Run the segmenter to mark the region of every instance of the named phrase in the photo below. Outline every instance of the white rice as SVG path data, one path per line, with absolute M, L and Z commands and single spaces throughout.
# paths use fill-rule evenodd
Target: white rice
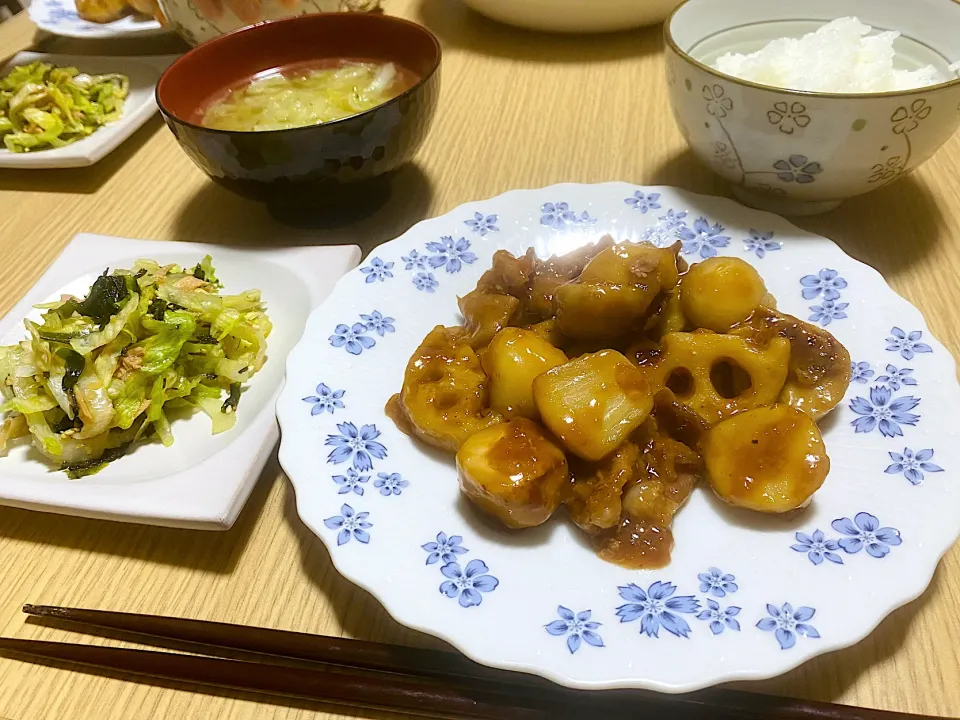
M 853 16 L 835 20 L 800 38 L 784 38 L 773 40 L 760 50 L 749 54 L 726 53 L 717 59 L 715 68 L 727 74 L 762 84 L 797 90 L 848 93 L 859 93 L 904 90 L 940 83 L 951 79 L 930 65 L 914 70 L 896 69 L 893 44 L 900 32 L 886 32 L 870 35 L 872 29 Z M 960 63 L 956 63 L 949 68 L 954 75 L 960 70 Z

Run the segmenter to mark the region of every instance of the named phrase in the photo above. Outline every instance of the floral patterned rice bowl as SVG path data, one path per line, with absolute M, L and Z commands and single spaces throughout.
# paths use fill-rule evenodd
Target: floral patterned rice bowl
M 786 214 L 813 214 L 834 208 L 843 200 L 890 184 L 934 154 L 960 126 L 960 79 L 946 67 L 960 60 L 960 37 L 954 30 L 960 23 L 960 5 L 950 0 L 914 0 L 907 2 L 837 0 L 768 2 L 756 0 L 726 5 L 722 13 L 716 13 L 714 0 L 688 0 L 665 22 L 667 81 L 675 118 L 694 155 L 733 184 L 736 197 L 753 206 Z M 871 26 L 902 31 L 896 51 L 938 67 L 951 81 L 910 91 L 857 94 L 816 93 L 778 89 L 729 76 L 709 67 L 716 57 L 728 51 L 751 51 L 777 37 L 796 37 L 838 17 L 855 15 Z
M 931 335 L 918 311 L 892 291 L 877 272 L 845 255 L 831 241 L 801 231 L 781 218 L 732 203 L 668 188 L 609 183 L 514 191 L 421 223 L 399 238 L 377 248 L 357 270 L 345 276 L 309 321 L 302 341 L 289 357 L 286 386 L 277 407 L 282 430 L 280 461 L 295 487 L 300 518 L 326 543 L 337 570 L 375 595 L 398 621 L 443 638 L 480 663 L 539 674 L 577 688 L 639 687 L 679 693 L 730 680 L 772 677 L 822 653 L 856 643 L 893 610 L 924 591 L 939 559 L 960 533 L 960 494 L 954 488 L 960 453 L 953 413 L 960 400 L 953 358 Z M 676 518 L 673 561 L 660 571 L 630 571 L 601 561 L 562 513 L 539 528 L 513 533 L 490 523 L 459 495 L 453 461 L 402 434 L 384 412 L 385 403 L 400 388 L 408 358 L 432 326 L 460 322 L 455 299 L 471 290 L 498 248 L 520 253 L 532 245 L 541 257 L 570 250 L 606 234 L 667 245 L 680 241 L 682 257 L 691 262 L 718 255 L 741 257 L 757 267 L 783 310 L 833 331 L 852 353 L 854 377 L 843 403 L 821 423 L 832 465 L 830 476 L 807 510 L 785 517 L 752 515 L 730 508 L 699 487 Z

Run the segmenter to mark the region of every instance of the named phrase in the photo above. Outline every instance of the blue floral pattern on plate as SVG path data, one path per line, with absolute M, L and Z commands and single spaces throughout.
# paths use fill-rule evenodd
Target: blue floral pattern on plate
M 560 618 L 544 626 L 547 632 L 553 636 L 567 636 L 566 646 L 571 655 L 576 653 L 584 642 L 596 648 L 605 648 L 602 638 L 596 631 L 601 627 L 601 623 L 591 620 L 592 613 L 589 609 L 576 614 L 571 610 L 561 605 L 556 610 Z
M 699 217 L 693 222 L 693 228 L 683 225 L 677 228 L 677 232 L 682 242 L 682 254 L 699 254 L 701 260 L 716 256 L 718 248 L 729 246 L 730 238 L 722 234 L 725 228 L 717 222 L 711 226 L 705 217 Z
M 707 571 L 698 575 L 700 582 L 700 593 L 708 593 L 720 599 L 730 593 L 736 592 L 739 588 L 735 581 L 735 576 L 731 574 L 726 574 L 716 567 L 710 567 Z
M 474 217 L 463 222 L 473 231 L 484 237 L 491 232 L 500 232 L 496 224 L 498 221 L 498 215 L 494 214 L 485 216 L 479 212 L 475 212 Z
M 460 535 L 456 535 L 449 537 L 443 532 L 439 532 L 436 537 L 436 541 L 429 542 L 421 546 L 428 554 L 425 565 L 430 565 L 442 560 L 445 565 L 456 561 L 456 556 L 467 553 L 470 551 L 462 545 L 463 539 Z
M 378 281 L 382 282 L 394 277 L 391 271 L 394 266 L 394 262 L 384 262 L 380 257 L 374 257 L 367 266 L 360 268 L 360 272 L 365 275 L 365 283 L 370 284 Z
M 373 467 L 373 459 L 383 459 L 387 457 L 387 448 L 381 443 L 377 441 L 381 434 L 374 424 L 363 425 L 359 430 L 353 422 L 345 422 L 337 424 L 338 434 L 329 434 L 324 445 L 334 447 L 328 455 L 327 462 L 333 464 L 340 464 L 352 460 L 354 469 L 361 472 L 370 471 Z
M 374 339 L 367 336 L 368 329 L 366 325 L 358 322 L 350 326 L 343 324 L 337 325 L 333 333 L 328 340 L 333 347 L 344 347 L 349 354 L 356 355 L 360 355 L 364 350 L 368 350 L 374 347 L 376 343 Z
M 395 322 L 394 318 L 389 317 L 385 317 L 378 311 L 374 311 L 370 314 L 361 314 L 361 318 L 364 322 L 366 330 L 374 332 L 381 337 L 385 336 L 387 332 L 394 333 L 396 329 L 393 323 Z
M 369 543 L 371 538 L 367 531 L 373 526 L 368 519 L 370 512 L 356 512 L 349 504 L 342 504 L 339 515 L 324 519 L 325 526 L 330 529 L 338 530 L 337 545 L 342 546 L 354 539 L 365 545 Z
M 888 554 L 892 546 L 899 546 L 902 542 L 900 534 L 896 528 L 888 527 L 881 527 L 878 518 L 870 513 L 860 512 L 852 520 L 846 517 L 834 520 L 832 524 L 833 529 L 844 536 L 838 541 L 840 548 L 849 554 L 855 554 L 865 548 L 868 554 L 875 558 L 882 558 Z
M 491 574 L 486 563 L 479 559 L 472 559 L 464 565 L 465 560 L 460 557 L 469 553 L 468 549 L 463 546 L 463 537 L 458 535 L 449 536 L 441 531 L 436 536 L 436 540 L 421 545 L 421 549 L 427 552 L 426 566 L 439 565 L 441 574 L 446 579 L 439 585 L 439 592 L 448 598 L 457 600 L 462 608 L 476 607 L 482 604 L 484 595 L 495 591 L 500 583 L 499 579 Z
M 336 409 L 344 409 L 345 405 L 342 399 L 345 394 L 345 390 L 333 390 L 324 383 L 319 383 L 316 388 L 316 395 L 304 397 L 303 401 L 312 405 L 310 415 L 314 416 L 325 412 L 331 414 L 335 413 Z
M 827 539 L 821 530 L 816 529 L 811 536 L 799 531 L 795 533 L 796 544 L 792 545 L 791 549 L 797 552 L 806 553 L 809 560 L 813 565 L 820 565 L 825 559 L 836 564 L 843 564 L 843 559 L 836 551 L 840 549 L 839 541 L 832 539 Z
M 373 332 L 382 337 L 387 333 L 395 332 L 394 318 L 384 317 L 379 311 L 375 310 L 368 314 L 360 314 L 361 322 L 356 322 L 351 325 L 341 323 L 336 326 L 333 333 L 328 339 L 330 345 L 336 348 L 344 348 L 350 355 L 360 355 L 363 351 L 372 349 L 376 344 L 376 339 L 368 334 Z
M 934 450 L 930 448 L 915 452 L 909 448 L 904 448 L 902 453 L 891 452 L 887 453 L 893 462 L 884 470 L 888 474 L 902 474 L 913 485 L 919 485 L 924 479 L 924 472 L 936 473 L 943 472 L 943 468 L 931 461 L 934 455 Z
M 640 632 L 654 638 L 658 638 L 661 627 L 677 637 L 688 638 L 692 629 L 680 613 L 696 614 L 700 608 L 700 602 L 692 595 L 674 597 L 677 589 L 672 583 L 656 581 L 645 591 L 634 583 L 618 587 L 619 594 L 627 603 L 619 606 L 616 611 L 621 623 L 628 623 L 640 619 Z
M 825 268 L 819 271 L 817 275 L 805 275 L 799 280 L 802 287 L 801 295 L 806 301 L 822 297 L 821 304 L 810 306 L 811 314 L 807 320 L 817 323 L 825 327 L 835 320 L 845 319 L 848 317 L 845 311 L 850 305 L 846 302 L 839 302 L 841 295 L 840 291 L 848 287 L 848 282 L 833 269 Z
M 420 254 L 417 250 L 411 250 L 408 255 L 402 256 L 402 260 L 405 264 L 405 270 L 425 270 L 428 268 L 429 256 L 424 254 Z
M 676 231 L 686 226 L 688 211 L 684 210 L 677 210 L 670 208 L 666 214 L 658 218 L 660 225 L 666 229 Z
M 759 259 L 763 259 L 768 252 L 780 251 L 782 245 L 781 241 L 774 240 L 774 231 L 762 232 L 752 229 L 749 232 L 749 238 L 744 241 L 745 252 L 752 253 Z
M 904 360 L 912 360 L 917 353 L 931 353 L 932 349 L 927 343 L 921 342 L 923 332 L 918 330 L 907 333 L 900 328 L 895 326 L 890 330 L 891 334 L 887 339 L 887 345 L 886 349 L 889 351 L 899 352 L 901 356 Z
M 388 473 L 380 472 L 374 482 L 374 487 L 378 489 L 381 495 L 389 497 L 402 494 L 403 489 L 409 486 L 409 482 L 403 478 L 399 473 Z
M 421 291 L 430 293 L 434 293 L 439 284 L 433 273 L 427 272 L 418 272 L 413 279 L 413 283 L 416 288 Z
M 541 207 L 541 213 L 540 224 L 558 230 L 565 229 L 570 226 L 590 226 L 596 224 L 597 219 L 590 216 L 586 210 L 580 213 L 571 210 L 568 203 L 564 202 L 557 203 L 544 203 Z
M 352 492 L 360 496 L 364 496 L 364 488 L 361 486 L 369 481 L 369 475 L 361 475 L 355 468 L 349 467 L 346 471 L 345 475 L 338 475 L 332 476 L 332 480 L 338 487 L 338 494 L 348 494 Z
M 719 603 L 709 597 L 706 601 L 706 608 L 697 615 L 697 619 L 704 621 L 709 621 L 709 626 L 713 635 L 718 635 L 723 633 L 726 628 L 739 632 L 741 628 L 736 616 L 740 613 L 742 608 L 737 606 L 729 606 L 725 609 L 721 609 Z
M 803 287 L 802 296 L 806 301 L 822 296 L 824 300 L 835 301 L 841 297 L 840 290 L 847 288 L 847 281 L 838 275 L 836 270 L 826 268 L 819 271 L 818 275 L 807 275 L 800 278 L 800 283 Z
M 55 0 L 48 0 L 44 4 L 46 11 L 46 17 L 48 22 L 53 25 L 57 25 L 64 23 L 77 24 L 79 27 L 84 21 L 79 16 L 77 12 L 66 9 L 60 3 Z
M 444 236 L 437 242 L 428 242 L 425 247 L 432 254 L 427 261 L 430 267 L 435 269 L 444 268 L 447 273 L 452 274 L 460 272 L 464 264 L 471 264 L 477 261 L 477 255 L 470 250 L 471 242 L 462 237 L 456 240 L 451 236 Z
M 794 610 L 790 603 L 784 603 L 780 608 L 768 603 L 766 607 L 768 616 L 757 622 L 756 627 L 764 631 L 775 631 L 775 636 L 782 650 L 787 650 L 795 646 L 797 635 L 811 638 L 821 638 L 819 633 L 812 625 L 806 624 L 808 620 L 812 619 L 816 612 L 814 608 L 802 606 Z
M 853 361 L 851 364 L 851 382 L 867 384 L 874 375 L 874 371 L 868 362 L 861 361 L 859 362 Z
M 838 303 L 832 300 L 824 300 L 821 305 L 815 305 L 810 307 L 812 313 L 809 317 L 810 321 L 821 325 L 825 327 L 835 320 L 844 319 L 848 317 L 845 311 L 850 303 Z
M 885 369 L 887 374 L 877 377 L 876 381 L 878 384 L 885 385 L 895 392 L 901 390 L 901 385 L 906 386 L 916 386 L 918 383 L 916 379 L 912 377 L 913 368 L 901 368 L 888 364 Z
M 801 531 L 795 534 L 796 544 L 790 546 L 795 552 L 806 553 L 809 561 L 815 566 L 822 564 L 824 560 L 840 565 L 845 563 L 837 551 L 842 550 L 845 554 L 853 555 L 866 548 L 868 554 L 876 558 L 882 558 L 890 552 L 890 548 L 901 544 L 902 540 L 899 532 L 896 528 L 888 527 L 881 528 L 878 519 L 869 513 L 860 512 L 852 519 L 845 517 L 834 520 L 831 524 L 832 529 L 840 534 L 840 538 L 827 538 L 821 530 L 816 529 L 811 536 Z
M 499 580 L 495 577 L 488 574 L 489 568 L 482 560 L 474 559 L 469 562 L 464 570 L 458 562 L 448 563 L 441 568 L 441 573 L 448 579 L 440 585 L 440 592 L 449 598 L 457 598 L 461 607 L 467 608 L 481 605 L 483 599 L 482 593 L 491 593 L 499 586 Z
M 879 427 L 881 435 L 891 438 L 903 435 L 902 425 L 915 426 L 920 421 L 920 415 L 909 412 L 919 405 L 921 399 L 911 396 L 894 398 L 889 387 L 875 386 L 870 389 L 868 398 L 856 397 L 851 401 L 849 406 L 859 417 L 851 422 L 857 433 L 868 433 Z
M 633 196 L 627 198 L 623 201 L 628 205 L 644 214 L 653 209 L 660 209 L 661 205 L 657 202 L 660 197 L 660 193 L 654 193 L 646 194 L 642 191 L 636 191 Z

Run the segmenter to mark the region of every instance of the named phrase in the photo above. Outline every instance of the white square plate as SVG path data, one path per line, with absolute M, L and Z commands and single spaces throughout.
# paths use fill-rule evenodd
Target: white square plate
M 0 504 L 59 513 L 159 525 L 205 529 L 227 529 L 234 523 L 279 436 L 275 415 L 275 403 L 283 383 L 285 358 L 301 336 L 308 314 L 326 298 L 336 281 L 359 262 L 360 250 L 355 246 L 248 249 L 189 243 L 136 240 L 88 234 L 78 234 L 17 307 L 0 321 L 0 345 L 10 345 L 25 337 L 22 318 L 40 319 L 33 305 L 55 299 L 63 292 L 85 295 L 96 276 L 106 268 L 130 267 L 139 257 L 190 266 L 209 253 L 227 294 L 254 288 L 260 289 L 274 328 L 268 340 L 268 361 L 243 392 L 234 429 L 212 436 L 209 419 L 201 413 L 173 423 L 174 445 L 168 449 L 157 443 L 145 443 L 93 476 L 72 481 L 36 453 L 27 441 L 17 441 L 0 460 Z
M 98 129 L 88 137 L 63 147 L 27 153 L 12 153 L 0 143 L 0 168 L 36 169 L 82 167 L 93 165 L 115 149 L 138 129 L 156 112 L 155 87 L 164 70 L 176 59 L 178 55 L 129 57 L 83 56 L 22 52 L 17 54 L 0 69 L 0 76 L 5 75 L 14 67 L 40 60 L 59 66 L 72 66 L 90 74 L 118 72 L 127 76 L 131 84 L 121 119 Z

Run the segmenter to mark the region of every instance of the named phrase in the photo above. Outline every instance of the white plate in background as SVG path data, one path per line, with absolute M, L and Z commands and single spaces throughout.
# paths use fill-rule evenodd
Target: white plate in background
M 156 112 L 155 89 L 162 73 L 178 56 L 81 56 L 25 52 L 21 52 L 12 57 L 0 70 L 0 76 L 6 75 L 13 67 L 28 64 L 38 60 L 62 67 L 71 66 L 93 75 L 117 72 L 127 76 L 130 82 L 129 94 L 124 104 L 122 116 L 117 120 L 99 128 L 89 136 L 62 147 L 17 154 L 6 149 L 0 140 L 0 168 L 37 169 L 82 167 L 93 165 L 115 149 L 138 129 Z
M 42 30 L 60 36 L 85 39 L 107 39 L 121 37 L 141 37 L 159 35 L 170 31 L 153 18 L 133 13 L 128 14 L 115 21 L 108 23 L 97 23 L 85 20 L 78 15 L 74 0 L 33 0 L 30 4 L 28 10 L 31 20 Z

